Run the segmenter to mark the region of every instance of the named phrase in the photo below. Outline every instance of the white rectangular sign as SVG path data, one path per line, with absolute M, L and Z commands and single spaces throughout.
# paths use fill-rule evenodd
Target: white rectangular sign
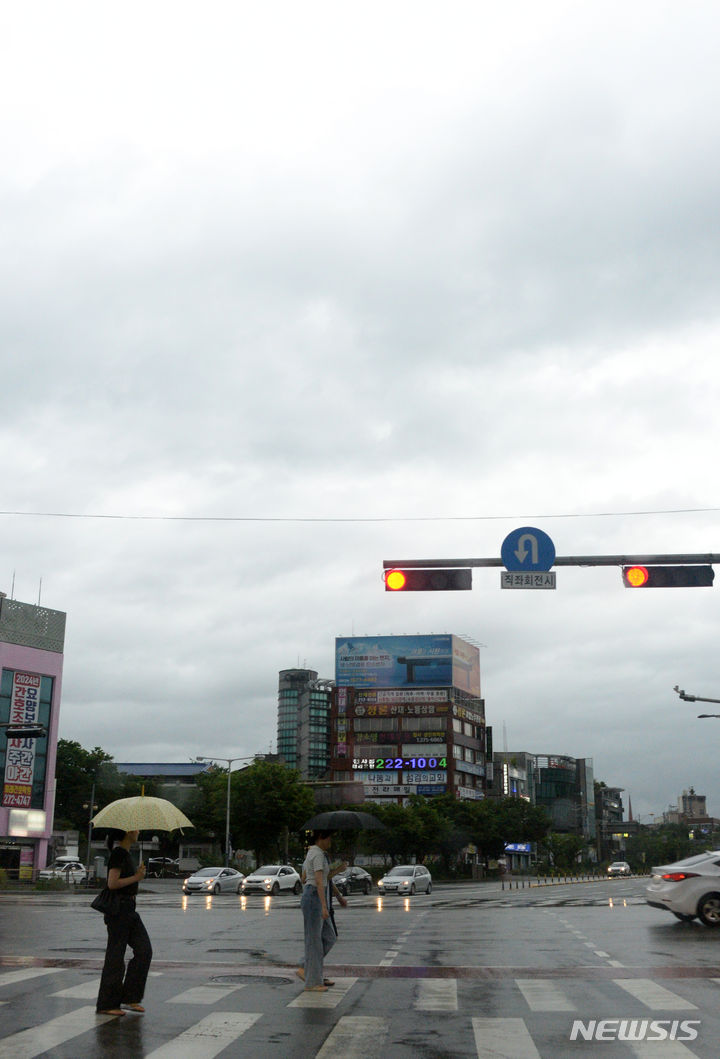
M 403 774 L 403 782 L 406 783 L 426 785 L 433 784 L 443 784 L 447 783 L 447 771 L 405 771 Z
M 525 572 L 501 571 L 501 589 L 556 589 L 556 571 L 539 571 Z

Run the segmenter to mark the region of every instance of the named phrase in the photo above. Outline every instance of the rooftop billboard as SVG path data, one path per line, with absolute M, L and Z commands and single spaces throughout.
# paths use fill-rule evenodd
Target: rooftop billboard
M 407 688 L 454 687 L 480 698 L 480 661 L 478 648 L 450 634 L 436 635 L 394 636 L 336 638 L 336 655 L 335 678 L 338 687 L 373 688 Z

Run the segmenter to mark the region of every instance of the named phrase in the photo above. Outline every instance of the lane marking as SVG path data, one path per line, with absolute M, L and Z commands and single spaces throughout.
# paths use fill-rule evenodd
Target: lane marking
M 387 1054 L 385 1042 L 389 1029 L 389 1019 L 365 1016 L 343 1016 L 337 1023 L 316 1055 L 315 1059 L 336 1059 L 339 1054 L 345 1059 L 384 1059 Z
M 335 986 L 330 988 L 325 992 L 315 992 L 311 990 L 304 990 L 286 1006 L 293 1008 L 335 1008 L 356 982 L 358 978 L 337 978 L 335 982 Z
M 218 985 L 203 985 L 190 988 L 166 1001 L 168 1003 L 210 1005 L 229 996 L 241 989 L 245 988 L 245 985 L 224 986 Z
M 212 1059 L 232 1044 L 258 1020 L 262 1017 L 262 1013 L 217 1012 L 209 1015 L 162 1046 L 145 1055 L 145 1059 Z
M 555 1011 L 575 1011 L 576 1007 L 556 984 L 550 980 L 536 979 L 516 979 L 516 983 L 532 1011 L 546 1012 Z
M 65 968 L 57 967 L 49 968 L 29 968 L 13 971 L 6 972 L 0 975 L 0 986 L 4 986 L 50 974 L 60 973 Z
M 541 1059 L 540 1054 L 537 1050 L 523 1020 L 518 1018 L 473 1018 L 472 1022 L 478 1058 L 487 1059 Z
M 457 979 L 424 979 L 419 982 L 418 994 L 414 1005 L 417 1010 L 440 1011 L 457 1011 L 458 1007 L 457 986 Z
M 0 1058 L 5 1059 L 29 1059 L 49 1051 L 86 1032 L 100 1023 L 114 1021 L 113 1016 L 101 1016 L 96 1014 L 95 1005 L 80 1008 L 46 1022 L 41 1025 L 17 1032 L 0 1041 Z
M 617 979 L 614 983 L 652 1010 L 667 1010 L 672 1011 L 697 1010 L 696 1005 L 665 988 L 650 979 Z

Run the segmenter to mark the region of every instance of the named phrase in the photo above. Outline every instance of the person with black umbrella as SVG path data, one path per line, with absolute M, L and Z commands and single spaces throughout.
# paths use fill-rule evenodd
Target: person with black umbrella
M 308 849 L 302 871 L 304 884 L 301 902 L 304 925 L 304 963 L 296 973 L 305 983 L 305 991 L 326 991 L 331 982 L 323 977 L 323 960 L 336 941 L 337 933 L 333 922 L 329 886 L 330 865 L 327 854 L 331 844 L 333 832 L 328 830 L 315 830 L 313 834 L 313 843 Z M 338 892 L 338 899 L 344 908 L 348 902 Z

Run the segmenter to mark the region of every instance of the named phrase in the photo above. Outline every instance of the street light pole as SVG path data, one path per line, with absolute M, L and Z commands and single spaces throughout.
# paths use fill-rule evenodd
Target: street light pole
M 235 761 L 254 760 L 256 754 L 249 757 L 226 758 L 215 756 L 196 756 L 197 762 L 209 762 L 220 761 L 226 763 L 228 768 L 226 808 L 225 858 L 225 866 L 229 868 L 230 852 L 230 806 L 231 784 L 231 766 Z

